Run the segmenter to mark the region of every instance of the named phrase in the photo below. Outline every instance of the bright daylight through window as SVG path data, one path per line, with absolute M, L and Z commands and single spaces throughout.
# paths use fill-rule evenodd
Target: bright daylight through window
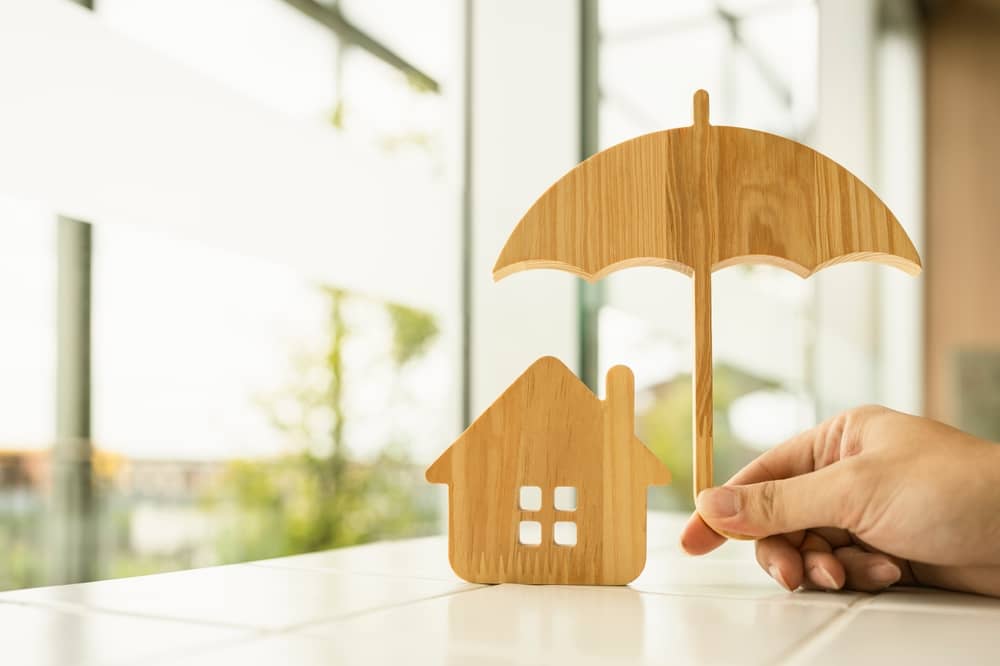
M 274 199 L 288 204 L 259 220 L 227 219 L 227 207 L 249 205 L 285 184 L 250 180 L 225 195 L 228 173 L 273 159 L 267 154 L 225 152 L 226 165 L 192 211 L 203 218 L 155 220 L 159 204 L 180 200 L 167 184 L 212 155 L 211 136 L 200 150 L 163 165 L 164 183 L 141 175 L 148 166 L 135 165 L 147 210 L 125 216 L 72 220 L 52 202 L 0 193 L 0 306 L 5 318 L 0 351 L 0 548 L 9 555 L 0 564 L 0 589 L 136 574 L 269 557 L 438 531 L 440 506 L 420 470 L 458 423 L 457 293 L 437 277 L 407 282 L 400 273 L 372 282 L 372 255 L 354 246 L 365 242 L 350 225 L 374 229 L 349 193 L 369 163 L 380 176 L 379 192 L 403 191 L 392 178 L 419 183 L 430 204 L 408 202 L 408 217 L 385 215 L 387 230 L 457 225 L 451 191 L 455 66 L 451 40 L 433 36 L 457 24 L 449 2 L 395 3 L 383 12 L 364 2 L 340 2 L 343 32 L 281 0 L 249 0 L 236 6 L 224 0 L 100 0 L 92 11 L 107 32 L 106 48 L 132 49 L 163 70 L 166 82 L 185 86 L 195 104 L 232 106 L 228 126 L 254 128 L 244 139 L 250 150 L 272 130 L 330 142 L 304 141 L 299 163 L 284 170 L 316 178 L 317 186 Z M 293 230 L 300 210 L 327 210 L 325 247 Z M 459 270 L 451 244 L 433 243 L 443 277 Z M 154 109 L 147 122 L 169 132 L 175 111 Z M 131 184 L 107 189 L 110 204 L 125 210 Z

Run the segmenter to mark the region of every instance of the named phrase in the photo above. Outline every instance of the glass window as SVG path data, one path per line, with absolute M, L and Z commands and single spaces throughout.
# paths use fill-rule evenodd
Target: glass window
M 321 121 L 331 113 L 336 96 L 337 41 L 326 28 L 305 16 L 281 0 L 244 0 L 237 7 L 225 0 L 100 0 L 95 8 L 101 20 L 145 45 L 163 53 L 219 83 L 243 93 L 250 99 L 300 118 Z
M 206 201 L 187 201 L 192 212 L 219 211 L 212 235 L 124 219 L 74 223 L 91 241 L 92 252 L 73 255 L 91 278 L 85 318 L 57 324 L 56 282 L 64 261 L 57 253 L 57 210 L 9 199 L 0 191 L 0 310 L 5 318 L 0 355 L 0 548 L 11 555 L 0 562 L 0 589 L 136 574 L 267 557 L 439 531 L 439 496 L 423 479 L 422 468 L 452 440 L 459 424 L 458 287 L 438 278 L 459 274 L 458 244 L 427 235 L 427 246 L 408 251 L 432 253 L 435 265 L 455 268 L 410 276 L 390 263 L 378 285 L 332 283 L 286 259 L 298 250 L 315 258 L 315 242 L 301 225 L 281 238 L 281 261 L 241 254 L 240 219 L 225 219 L 225 207 Z M 457 69 L 456 6 L 442 1 L 413 9 L 405 2 L 382 3 L 375 13 L 364 3 L 339 3 L 346 20 L 436 79 L 438 88 L 341 39 L 335 32 L 280 0 L 250 0 L 237 8 L 227 1 L 105 0 L 93 17 L 133 40 L 136 49 L 157 51 L 216 86 L 238 92 L 247 112 L 239 123 L 284 131 L 296 126 L 340 134 L 354 159 L 386 166 L 367 187 L 390 196 L 402 175 L 415 175 L 434 192 L 406 218 L 378 219 L 387 231 L 447 227 L 458 211 L 458 198 L 451 202 L 457 104 L 447 84 Z M 89 370 L 76 388 L 92 405 L 75 441 L 55 443 L 57 330 L 77 340 L 90 325 Z M 65 551 L 66 529 L 80 530 L 88 566 L 65 577 L 49 566 L 50 554 Z M 115 189 L 88 177 L 78 184 L 97 188 L 113 212 Z M 358 239 L 314 228 L 324 244 L 349 245 Z M 156 182 L 148 182 L 150 204 L 175 194 Z M 285 165 L 291 174 L 333 161 Z M 77 507 L 79 515 L 56 515 L 55 505 Z
M 422 481 L 422 466 L 447 439 L 455 388 L 450 381 L 454 361 L 441 346 L 440 321 L 431 313 L 305 280 L 287 268 L 142 232 L 97 227 L 94 258 L 94 444 L 97 453 L 110 462 L 101 469 L 104 551 L 101 575 L 111 576 L 270 557 L 388 538 L 426 534 L 438 530 L 436 494 Z
M 0 310 L 3 314 L 2 337 L 4 344 L 0 345 L 0 401 L 3 417 L 0 421 L 0 449 L 15 448 L 45 449 L 50 446 L 54 437 L 55 390 L 55 296 L 56 290 L 55 217 L 50 210 L 37 204 L 0 195 L 0 249 L 4 257 L 0 264 Z
M 55 297 L 56 289 L 55 216 L 43 206 L 0 195 L 0 311 L 3 321 L 0 335 L 0 499 L 0 571 L 0 589 L 43 584 L 46 580 L 45 558 L 46 512 L 52 478 L 49 463 L 52 444 L 55 438 Z
M 817 16 L 814 2 L 659 3 L 630 0 L 601 3 L 600 89 L 599 128 L 602 149 L 645 132 L 692 124 L 692 94 L 701 87 L 711 94 L 711 122 L 760 129 L 807 141 L 816 110 Z M 713 274 L 713 324 L 715 376 L 715 479 L 724 480 L 759 452 L 813 421 L 814 405 L 807 376 L 811 341 L 811 284 L 788 272 L 765 266 L 736 266 Z M 693 288 L 689 277 L 661 269 L 642 268 L 617 272 L 604 281 L 605 299 L 599 315 L 598 360 L 601 377 L 613 364 L 626 363 L 635 372 L 637 393 L 637 433 L 675 473 L 671 486 L 652 490 L 652 508 L 691 508 L 691 388 Z

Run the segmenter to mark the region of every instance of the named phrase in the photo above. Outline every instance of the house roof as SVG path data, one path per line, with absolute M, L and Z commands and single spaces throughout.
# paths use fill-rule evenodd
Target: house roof
M 448 483 L 450 479 L 449 459 L 456 447 L 465 445 L 486 415 L 513 396 L 529 390 L 549 394 L 536 396 L 539 403 L 549 398 L 563 402 L 582 403 L 593 409 L 601 409 L 602 403 L 568 367 L 555 357 L 544 356 L 532 363 L 438 458 L 426 471 L 426 479 L 433 483 Z M 670 478 L 669 469 L 633 434 L 632 444 L 640 447 L 646 452 L 656 483 L 668 483 Z M 618 366 L 608 371 L 609 380 L 615 373 L 628 372 L 628 383 L 631 388 L 631 371 L 623 366 Z M 536 398 L 532 397 L 531 401 L 535 402 Z

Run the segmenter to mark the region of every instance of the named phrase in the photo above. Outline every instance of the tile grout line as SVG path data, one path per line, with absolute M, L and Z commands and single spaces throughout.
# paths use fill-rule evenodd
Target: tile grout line
M 872 612 L 910 613 L 917 614 L 925 613 L 930 614 L 955 615 L 996 616 L 1000 615 L 1000 608 L 982 608 L 972 607 L 966 608 L 954 606 L 934 606 L 919 602 L 908 604 L 897 602 L 890 602 L 868 610 Z
M 266 640 L 270 638 L 283 636 L 309 640 L 321 640 L 322 636 L 302 631 L 314 626 L 326 624 L 332 624 L 342 621 L 385 610 L 391 610 L 422 602 L 490 588 L 494 586 L 480 586 L 472 588 L 452 591 L 419 599 L 413 599 L 377 608 L 358 611 L 324 619 L 305 622 L 274 629 L 255 629 L 250 636 L 235 637 L 218 642 L 205 650 L 205 646 L 186 649 L 180 654 L 162 655 L 147 663 L 153 666 L 158 663 L 172 663 L 178 659 L 210 654 L 241 643 L 248 638 L 252 641 Z
M 811 635 L 805 637 L 791 646 L 784 655 L 775 661 L 776 664 L 785 665 L 793 664 L 829 637 L 834 636 L 856 616 L 860 613 L 862 609 L 874 601 L 875 597 L 857 599 L 832 618 L 823 624 Z
M 780 596 L 779 592 L 773 596 L 755 597 L 747 596 L 743 597 L 718 594 L 671 592 L 636 588 L 628 586 L 632 590 L 641 594 L 655 595 L 689 599 L 706 599 L 726 601 L 774 604 L 789 604 L 799 606 L 826 607 L 835 607 L 845 611 L 863 598 L 857 598 L 851 601 L 844 603 L 838 601 L 832 595 L 829 600 L 823 599 L 816 599 L 794 598 L 795 593 L 791 593 L 787 596 Z
M 296 566 L 258 563 L 254 562 L 249 562 L 245 565 L 259 568 L 298 571 L 309 571 L 335 573 L 347 575 L 356 575 L 360 576 L 415 580 L 449 583 L 466 583 L 472 585 L 477 585 L 457 578 L 449 579 L 443 577 L 421 576 L 414 576 L 371 571 L 359 571 L 327 566 Z
M 106 615 L 155 621 L 170 622 L 221 629 L 237 630 L 247 633 L 265 632 L 269 629 L 255 626 L 192 618 L 188 618 L 171 615 L 162 615 L 133 611 L 127 611 L 84 603 L 54 599 L 20 599 L 16 600 L 2 600 L 0 603 L 40 609 L 45 609 L 83 616 L 98 615 Z
M 331 624 L 360 617 L 366 615 L 396 609 L 423 602 L 474 592 L 488 590 L 496 586 L 490 585 L 481 585 L 474 587 L 454 590 L 416 599 L 411 599 L 382 606 L 354 611 L 323 619 L 312 620 L 284 627 L 272 631 L 273 634 L 283 634 L 299 632 L 303 629 L 318 625 Z
M 189 625 L 239 631 L 257 638 L 295 632 L 306 627 L 336 622 L 386 610 L 463 593 L 489 589 L 494 586 L 481 585 L 462 589 L 458 589 L 436 594 L 373 607 L 287 625 L 272 627 L 232 623 L 171 615 L 163 615 L 133 611 L 127 611 L 79 602 L 67 601 L 56 599 L 1 599 L 0 604 L 63 612 L 79 616 L 102 615 L 185 624 Z

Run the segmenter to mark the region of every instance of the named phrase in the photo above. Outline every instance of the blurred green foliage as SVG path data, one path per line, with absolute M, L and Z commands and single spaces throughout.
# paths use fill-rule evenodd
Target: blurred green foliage
M 39 555 L 44 551 L 43 542 L 44 507 L 41 502 L 32 501 L 29 506 L 25 506 L 20 510 L 4 510 L 0 516 L 0 553 L 3 553 L 3 562 L 0 568 L 0 590 L 11 589 L 43 584 L 45 573 L 45 559 Z
M 351 331 L 344 308 L 356 300 L 381 311 L 390 330 L 384 356 L 397 376 L 427 353 L 440 333 L 434 316 L 404 305 L 375 302 L 339 289 L 323 287 L 328 320 L 321 348 L 314 354 L 292 349 L 293 381 L 258 402 L 272 424 L 288 441 L 288 453 L 279 457 L 227 461 L 199 496 L 171 487 L 164 496 L 119 486 L 114 482 L 126 465 L 109 453 L 95 478 L 97 540 L 99 547 L 98 578 L 132 576 L 214 564 L 266 558 L 381 540 L 430 534 L 439 530 L 439 498 L 408 454 L 408 441 L 389 441 L 375 454 L 366 460 L 353 459 L 345 442 L 344 396 L 350 389 L 344 368 L 344 349 L 351 336 L 373 333 L 367 328 Z M 0 590 L 47 584 L 46 535 L 53 517 L 41 487 L 11 487 L 0 492 L 0 552 L 5 553 L 0 571 Z M 135 545 L 137 512 L 150 509 L 177 534 L 176 543 L 162 542 L 146 548 Z M 393 401 L 406 399 L 406 391 L 394 391 Z M 208 524 L 207 537 L 198 531 Z
M 220 562 L 243 561 L 345 546 L 385 539 L 428 534 L 436 530 L 438 513 L 434 497 L 425 492 L 424 485 L 404 451 L 388 447 L 373 461 L 339 466 L 328 456 L 317 456 L 308 452 L 289 455 L 275 462 L 237 461 L 229 464 L 215 496 L 230 505 L 230 512 L 217 535 Z
M 341 289 L 323 288 L 328 304 L 328 326 L 325 349 L 319 358 L 297 357 L 298 380 L 262 402 L 274 426 L 287 436 L 291 453 L 272 460 L 242 460 L 229 462 L 216 487 L 204 498 L 204 507 L 223 512 L 223 526 L 217 534 L 220 561 L 243 561 L 352 545 L 376 540 L 424 535 L 435 532 L 439 523 L 437 499 L 408 455 L 405 442 L 390 442 L 371 460 L 352 460 L 344 438 L 346 419 L 343 403 L 346 387 L 343 359 L 344 346 L 351 333 L 344 316 L 345 303 L 355 297 Z M 383 305 L 392 329 L 392 347 L 387 351 L 397 372 L 426 353 L 440 331 L 432 314 L 397 304 Z M 286 409 L 290 401 L 296 409 Z
M 386 308 L 393 325 L 393 343 L 392 356 L 398 368 L 417 357 L 425 353 L 440 331 L 433 316 L 423 311 L 403 305 L 393 304 L 387 304 Z

